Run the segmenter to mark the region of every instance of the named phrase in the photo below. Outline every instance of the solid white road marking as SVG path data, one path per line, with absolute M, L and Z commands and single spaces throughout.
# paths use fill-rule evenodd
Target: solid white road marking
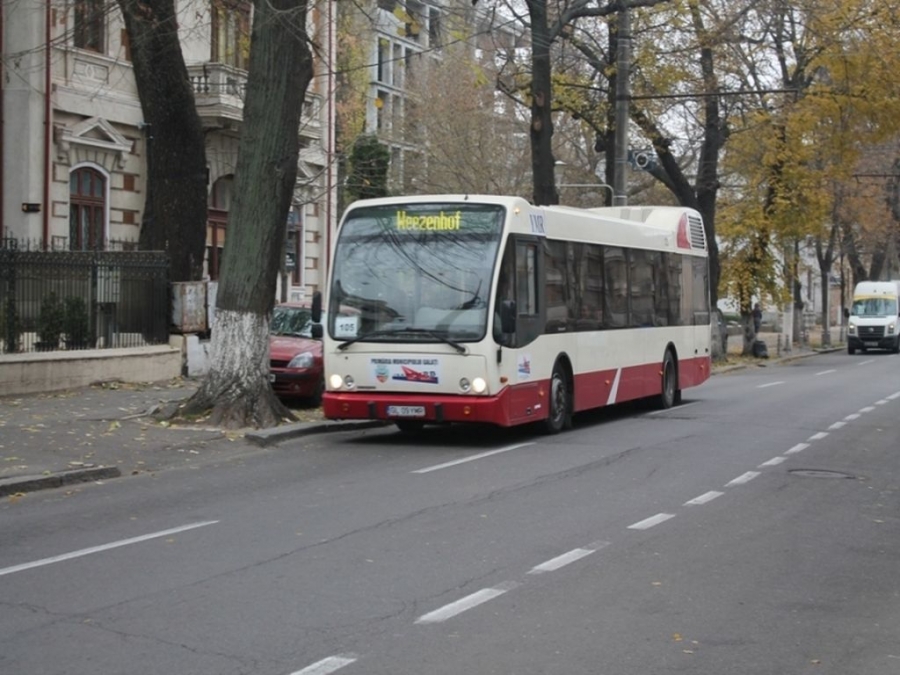
M 821 440 L 827 437 L 829 433 L 825 432 L 818 432 L 807 439 L 808 441 Z
M 699 496 L 684 503 L 685 506 L 690 505 L 701 505 L 709 502 L 718 497 L 723 495 L 723 492 L 715 491 L 709 491 Z
M 787 450 L 785 454 L 796 454 L 809 447 L 809 443 L 800 443 Z
M 787 458 L 782 456 L 777 456 L 759 465 L 757 468 L 769 467 L 770 466 L 775 466 L 786 461 Z
M 346 654 L 344 655 L 337 655 L 328 657 L 317 662 L 299 671 L 296 671 L 290 675 L 327 675 L 356 661 L 358 657 L 354 654 Z
M 464 458 L 421 469 L 410 472 L 416 474 L 423 474 L 442 469 L 473 461 L 494 455 L 514 450 L 532 445 L 534 445 L 534 442 L 527 442 L 481 453 Z
M 755 471 L 749 471 L 741 475 L 726 483 L 725 487 L 728 487 L 747 483 L 751 480 L 760 475 L 760 473 Z
M 628 529 L 643 530 L 648 529 L 663 522 L 675 517 L 675 514 L 664 513 L 661 513 L 628 526 Z
M 757 388 L 766 388 L 768 387 L 780 385 L 786 383 L 783 381 L 775 381 L 777 382 L 773 382 L 760 385 L 759 384 Z
M 551 559 L 540 564 L 531 569 L 527 574 L 537 574 L 551 571 L 555 571 L 567 565 L 587 556 L 608 545 L 610 543 L 605 541 L 593 544 L 586 548 L 578 548 Z
M 0 576 L 89 555 L 100 552 L 178 533 L 218 523 L 220 521 L 203 521 L 149 534 L 87 548 L 31 562 L 0 569 Z
M 416 619 L 415 624 L 442 622 L 474 607 L 500 596 L 518 586 L 518 582 L 506 582 L 493 588 L 483 589 L 463 598 L 431 612 L 427 613 Z

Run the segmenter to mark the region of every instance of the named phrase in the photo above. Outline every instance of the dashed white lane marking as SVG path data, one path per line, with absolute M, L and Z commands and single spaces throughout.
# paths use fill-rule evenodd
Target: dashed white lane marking
M 868 406 L 860 409 L 859 412 L 862 413 L 870 412 L 874 410 L 875 410 L 874 406 Z
M 628 529 L 643 530 L 648 529 L 663 522 L 675 517 L 675 514 L 665 513 L 660 513 L 648 518 L 637 522 L 628 526 Z
M 809 447 L 809 443 L 799 443 L 794 446 L 788 450 L 787 450 L 785 454 L 795 454 L 800 452 Z
M 886 397 L 890 400 L 894 400 L 899 397 L 900 397 L 900 392 L 895 392 L 895 393 L 888 396 Z
M 784 462 L 788 459 L 782 456 L 777 456 L 759 465 L 757 468 L 761 468 L 766 467 L 775 466 Z
M 862 361 L 856 365 L 860 366 L 865 365 L 866 365 L 874 362 L 873 358 L 868 360 Z
M 848 421 L 852 421 L 860 418 L 862 416 L 858 413 L 853 413 L 846 416 L 845 416 L 844 420 Z
M 700 505 L 705 504 L 709 502 L 718 497 L 722 496 L 725 493 L 718 491 L 709 491 L 684 503 L 685 506 L 692 505 Z
M 830 370 L 821 371 L 814 374 L 817 376 L 828 374 L 836 372 L 836 370 L 834 369 L 828 369 Z
M 342 655 L 337 655 L 328 657 L 305 668 L 299 671 L 296 671 L 290 675 L 327 675 L 336 671 L 356 661 L 358 657 L 354 654 L 346 654 Z
M 883 400 L 876 401 L 875 405 L 877 405 L 878 406 L 887 404 L 889 401 L 886 399 L 881 399 Z
M 847 422 L 843 421 L 839 421 L 834 423 L 827 428 L 830 430 L 834 430 L 839 429 L 845 426 Z
M 412 471 L 411 473 L 418 474 L 423 474 L 454 466 L 473 461 L 494 455 L 507 452 L 532 445 L 534 445 L 534 442 L 527 442 L 481 453 L 464 458 Z
M 170 535 L 218 523 L 220 521 L 203 521 L 153 533 L 74 551 L 59 555 L 31 562 L 0 569 L 0 576 L 22 571 L 97 553 Z
M 609 545 L 609 542 L 603 541 L 591 545 L 585 548 L 577 548 L 542 563 L 529 570 L 528 574 L 538 574 L 546 572 L 555 571 L 565 566 L 583 558 Z
M 760 385 L 759 384 L 757 388 L 765 388 L 779 385 L 784 384 L 784 381 L 775 381 L 777 382 L 773 382 Z
M 727 487 L 744 484 L 752 480 L 761 474 L 760 472 L 754 471 L 749 471 L 741 475 L 726 483 L 725 487 Z
M 498 597 L 518 586 L 518 582 L 505 582 L 493 588 L 483 589 L 463 598 L 431 612 L 427 613 L 416 619 L 415 624 L 442 622 L 472 608 Z
M 814 434 L 807 439 L 808 441 L 821 440 L 827 437 L 829 433 L 825 432 L 819 432 L 815 434 Z

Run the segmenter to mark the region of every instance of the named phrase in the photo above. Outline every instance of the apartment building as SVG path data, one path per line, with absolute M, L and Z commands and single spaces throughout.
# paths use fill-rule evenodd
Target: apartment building
M 144 123 L 130 60 L 128 39 L 116 4 L 102 0 L 52 1 L 2 5 L 0 36 L 4 74 L 0 81 L 2 164 L 0 168 L 0 238 L 22 240 L 47 249 L 70 250 L 125 248 L 137 245 L 146 190 L 146 169 L 153 143 Z M 251 3 L 238 0 L 176 0 L 180 41 L 206 138 L 208 201 L 206 276 L 215 281 L 227 233 L 227 221 L 241 128 L 249 49 Z M 286 254 L 281 277 L 282 297 L 300 299 L 323 287 L 330 236 L 336 221 L 332 60 L 335 42 L 332 1 L 317 6 L 310 14 L 310 32 L 319 47 L 315 78 L 310 86 L 300 128 L 301 152 L 294 202 L 285 229 Z

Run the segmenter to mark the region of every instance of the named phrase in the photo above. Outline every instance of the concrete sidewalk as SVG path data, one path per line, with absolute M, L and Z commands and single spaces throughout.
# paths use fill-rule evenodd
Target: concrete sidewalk
M 143 473 L 151 473 L 174 467 L 195 466 L 236 457 L 285 440 L 311 434 L 384 425 L 376 421 L 337 422 L 323 419 L 320 409 L 292 409 L 300 421 L 265 430 L 226 431 L 204 426 L 160 423 L 153 419 L 152 413 L 165 404 L 186 399 L 196 391 L 199 382 L 178 378 L 170 381 L 142 384 L 106 383 L 69 391 L 0 398 L 0 497 L 21 494 L 36 490 Z M 772 333 L 768 360 L 740 358 L 738 340 L 733 336 L 729 342 L 729 362 L 714 365 L 713 375 L 747 367 L 773 365 L 823 351 L 797 348 L 778 357 Z
M 187 398 L 197 390 L 198 382 L 179 378 L 171 381 L 142 384 L 106 383 L 69 391 L 0 398 L 0 497 L 42 489 L 157 471 L 173 467 L 192 466 L 232 458 L 287 439 L 311 434 L 377 424 L 370 422 L 337 422 L 324 420 L 319 409 L 293 409 L 302 421 L 281 425 L 274 429 L 230 431 L 198 425 L 159 423 L 150 415 L 162 405 Z

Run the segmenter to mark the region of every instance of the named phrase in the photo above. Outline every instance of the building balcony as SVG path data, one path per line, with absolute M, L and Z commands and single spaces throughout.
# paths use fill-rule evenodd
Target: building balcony
M 187 66 L 198 112 L 203 126 L 209 128 L 239 129 L 240 125 L 243 120 L 243 111 L 247 82 L 247 71 L 220 63 L 205 63 Z M 303 137 L 317 139 L 321 137 L 321 97 L 308 92 L 306 98 L 302 115 L 300 132 Z

